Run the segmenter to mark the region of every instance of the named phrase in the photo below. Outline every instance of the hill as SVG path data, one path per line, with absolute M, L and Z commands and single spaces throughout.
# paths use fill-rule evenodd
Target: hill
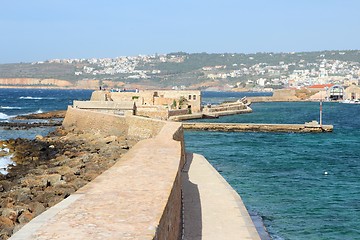
M 99 85 L 107 87 L 118 87 L 142 85 L 150 87 L 166 87 L 181 86 L 199 88 L 204 88 L 215 85 L 225 85 L 243 87 L 256 86 L 258 79 L 264 79 L 268 86 L 281 88 L 289 77 L 295 73 L 308 73 L 308 77 L 317 77 L 324 73 L 328 76 L 352 76 L 357 77 L 360 64 L 360 50 L 348 50 L 346 51 L 330 51 L 287 53 L 256 53 L 252 54 L 230 53 L 217 54 L 176 52 L 163 55 L 159 55 L 95 59 L 58 59 L 42 62 L 7 64 L 0 64 L 0 86 L 19 86 L 23 85 L 55 87 L 75 87 L 88 86 L 92 88 Z M 24 84 L 13 79 L 28 79 Z M 87 81 L 92 81 L 92 84 L 83 84 Z M 57 80 L 65 80 L 66 82 Z

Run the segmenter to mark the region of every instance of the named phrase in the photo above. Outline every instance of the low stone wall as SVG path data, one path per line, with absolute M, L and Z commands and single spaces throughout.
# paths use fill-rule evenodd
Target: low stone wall
M 108 114 L 104 113 L 73 108 L 73 107 L 69 106 L 65 117 L 63 123 L 64 128 L 69 128 L 73 127 L 79 130 L 84 131 L 100 132 L 106 135 L 127 135 L 128 130 L 127 129 L 127 125 L 125 117 L 113 115 L 114 114 Z
M 138 106 L 136 110 L 136 115 L 140 116 L 149 117 L 149 118 L 165 120 L 168 118 L 168 109 L 165 108 L 160 106 Z
M 87 131 L 100 132 L 106 135 L 125 135 L 130 138 L 138 140 L 150 138 L 156 136 L 160 132 L 161 128 L 165 125 L 164 121 L 157 120 L 135 116 L 120 116 L 112 114 L 101 112 L 78 109 L 71 107 L 69 107 L 62 125 L 66 128 L 70 128 L 73 127 L 79 130 L 83 131 Z
M 187 109 L 178 109 L 176 110 L 169 110 L 168 117 L 177 116 L 189 114 L 189 110 Z
M 142 139 L 109 169 L 72 195 L 34 219 L 13 235 L 11 239 L 130 239 L 165 239 L 176 240 L 181 239 L 182 228 L 181 177 L 180 172 L 185 162 L 183 131 L 181 123 L 159 121 L 134 116 L 124 117 L 78 109 L 70 107 L 62 124 L 66 128 L 74 128 L 88 132 L 99 131 L 105 135 L 125 135 Z

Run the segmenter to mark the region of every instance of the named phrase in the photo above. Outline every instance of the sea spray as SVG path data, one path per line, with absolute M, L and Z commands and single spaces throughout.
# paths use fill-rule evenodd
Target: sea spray
M 0 174 L 4 175 L 8 174 L 8 170 L 9 166 L 14 166 L 16 165 L 15 162 L 12 161 L 13 154 L 9 154 L 11 155 L 5 155 L 7 156 L 0 157 Z
M 6 114 L 0 112 L 0 119 L 9 119 L 9 116 Z

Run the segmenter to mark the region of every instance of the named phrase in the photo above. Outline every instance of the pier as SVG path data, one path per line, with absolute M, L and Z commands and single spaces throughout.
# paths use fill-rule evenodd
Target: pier
M 302 124 L 267 124 L 245 123 L 221 123 L 189 122 L 183 123 L 183 128 L 189 130 L 199 130 L 212 131 L 235 132 L 298 132 L 302 133 L 302 132 L 306 133 L 311 132 L 333 132 L 333 125 L 320 125 L 314 121 L 313 122 Z

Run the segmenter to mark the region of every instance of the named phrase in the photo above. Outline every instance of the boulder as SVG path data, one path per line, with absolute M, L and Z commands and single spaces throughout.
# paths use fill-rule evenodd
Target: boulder
M 38 216 L 40 214 L 45 211 L 46 207 L 45 209 L 44 205 L 39 202 L 30 202 L 28 206 L 28 210 L 32 213 L 34 217 Z
M 24 211 L 20 214 L 18 218 L 18 222 L 21 224 L 24 224 L 28 222 L 32 219 L 33 219 L 34 216 L 30 211 L 26 210 Z
M 17 219 L 17 212 L 14 210 L 10 208 L 4 208 L 2 211 L 1 216 L 10 220 L 15 223 Z

